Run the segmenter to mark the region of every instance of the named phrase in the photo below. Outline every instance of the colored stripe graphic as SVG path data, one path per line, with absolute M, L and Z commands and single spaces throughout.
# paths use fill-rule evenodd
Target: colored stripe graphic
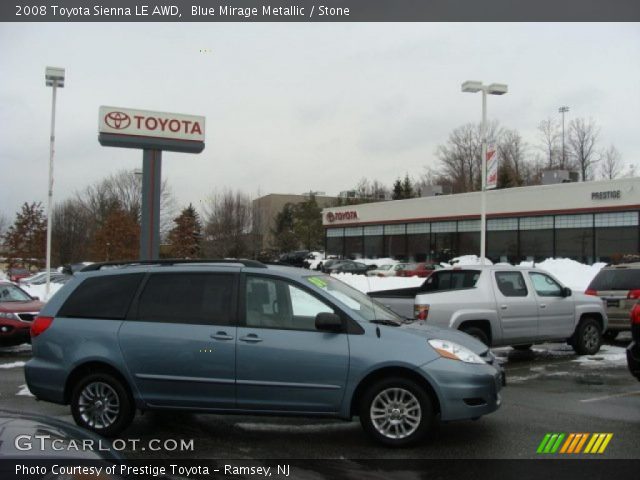
M 603 454 L 614 435 L 611 433 L 571 433 L 567 434 L 563 433 L 547 433 L 542 440 L 537 449 L 537 454 L 578 454 L 582 453 L 587 454 Z

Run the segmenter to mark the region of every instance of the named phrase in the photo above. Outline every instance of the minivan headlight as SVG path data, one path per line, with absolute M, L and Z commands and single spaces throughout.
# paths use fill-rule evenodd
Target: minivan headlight
M 427 340 L 432 348 L 442 357 L 460 361 L 467 363 L 480 364 L 484 364 L 485 362 L 481 357 L 467 348 L 451 341 L 436 339 Z

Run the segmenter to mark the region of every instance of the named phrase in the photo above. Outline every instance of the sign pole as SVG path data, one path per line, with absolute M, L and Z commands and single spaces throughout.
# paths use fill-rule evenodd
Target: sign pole
M 161 164 L 162 150 L 143 149 L 143 158 L 142 195 L 141 229 L 140 244 L 140 260 L 157 260 L 159 256 L 160 232 L 160 208 L 161 186 Z

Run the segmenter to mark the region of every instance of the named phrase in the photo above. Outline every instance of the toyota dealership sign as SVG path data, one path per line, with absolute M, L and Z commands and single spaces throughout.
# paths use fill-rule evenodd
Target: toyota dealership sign
M 108 146 L 119 146 L 133 148 L 155 149 L 192 152 L 204 149 L 205 131 L 205 117 L 173 113 L 150 111 L 118 107 L 101 106 L 99 110 L 99 132 L 101 144 Z

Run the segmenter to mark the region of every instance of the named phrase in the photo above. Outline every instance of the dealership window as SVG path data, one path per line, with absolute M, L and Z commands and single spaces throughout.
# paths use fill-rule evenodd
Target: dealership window
M 518 260 L 518 218 L 500 218 L 496 219 L 487 219 L 486 252 L 487 257 L 494 263 L 516 263 Z
M 431 247 L 433 259 L 438 262 L 448 261 L 449 260 L 457 255 L 457 247 L 456 242 L 457 238 L 457 226 L 455 221 L 449 222 L 435 222 L 431 224 L 431 229 L 432 233 L 431 240 Z
M 363 227 L 351 227 L 349 228 L 345 228 L 344 232 L 345 236 L 344 242 L 345 246 L 345 256 L 348 258 L 357 259 L 362 257 L 364 249 L 363 232 Z
M 621 212 L 617 213 L 596 214 L 594 218 L 595 226 L 595 239 L 596 261 L 616 263 L 622 260 L 624 255 L 633 254 L 638 254 L 639 246 L 638 212 Z
M 458 248 L 457 255 L 470 255 L 472 254 L 479 255 L 480 249 L 480 220 L 463 220 L 458 222 Z
M 364 226 L 364 252 L 366 258 L 378 258 L 383 256 L 383 226 Z
M 385 243 L 384 248 L 385 256 L 387 256 L 399 260 L 408 260 L 407 249 L 406 226 L 405 224 L 400 224 L 396 225 L 384 225 L 384 241 Z
M 538 217 L 522 217 L 519 221 L 520 230 L 519 237 L 519 246 L 522 260 L 539 262 L 554 256 L 553 250 L 554 246 L 553 242 L 554 234 L 553 230 L 554 220 L 552 216 L 542 216 Z
M 430 223 L 415 223 L 407 225 L 407 247 L 409 260 L 419 262 L 431 261 L 430 252 Z
M 555 219 L 555 257 L 571 258 L 582 263 L 592 264 L 594 260 L 593 253 L 594 238 L 593 237 L 593 214 L 582 214 L 578 215 L 558 215 Z
M 336 256 L 340 257 L 344 256 L 344 228 L 331 228 L 326 230 L 326 245 L 327 255 Z

